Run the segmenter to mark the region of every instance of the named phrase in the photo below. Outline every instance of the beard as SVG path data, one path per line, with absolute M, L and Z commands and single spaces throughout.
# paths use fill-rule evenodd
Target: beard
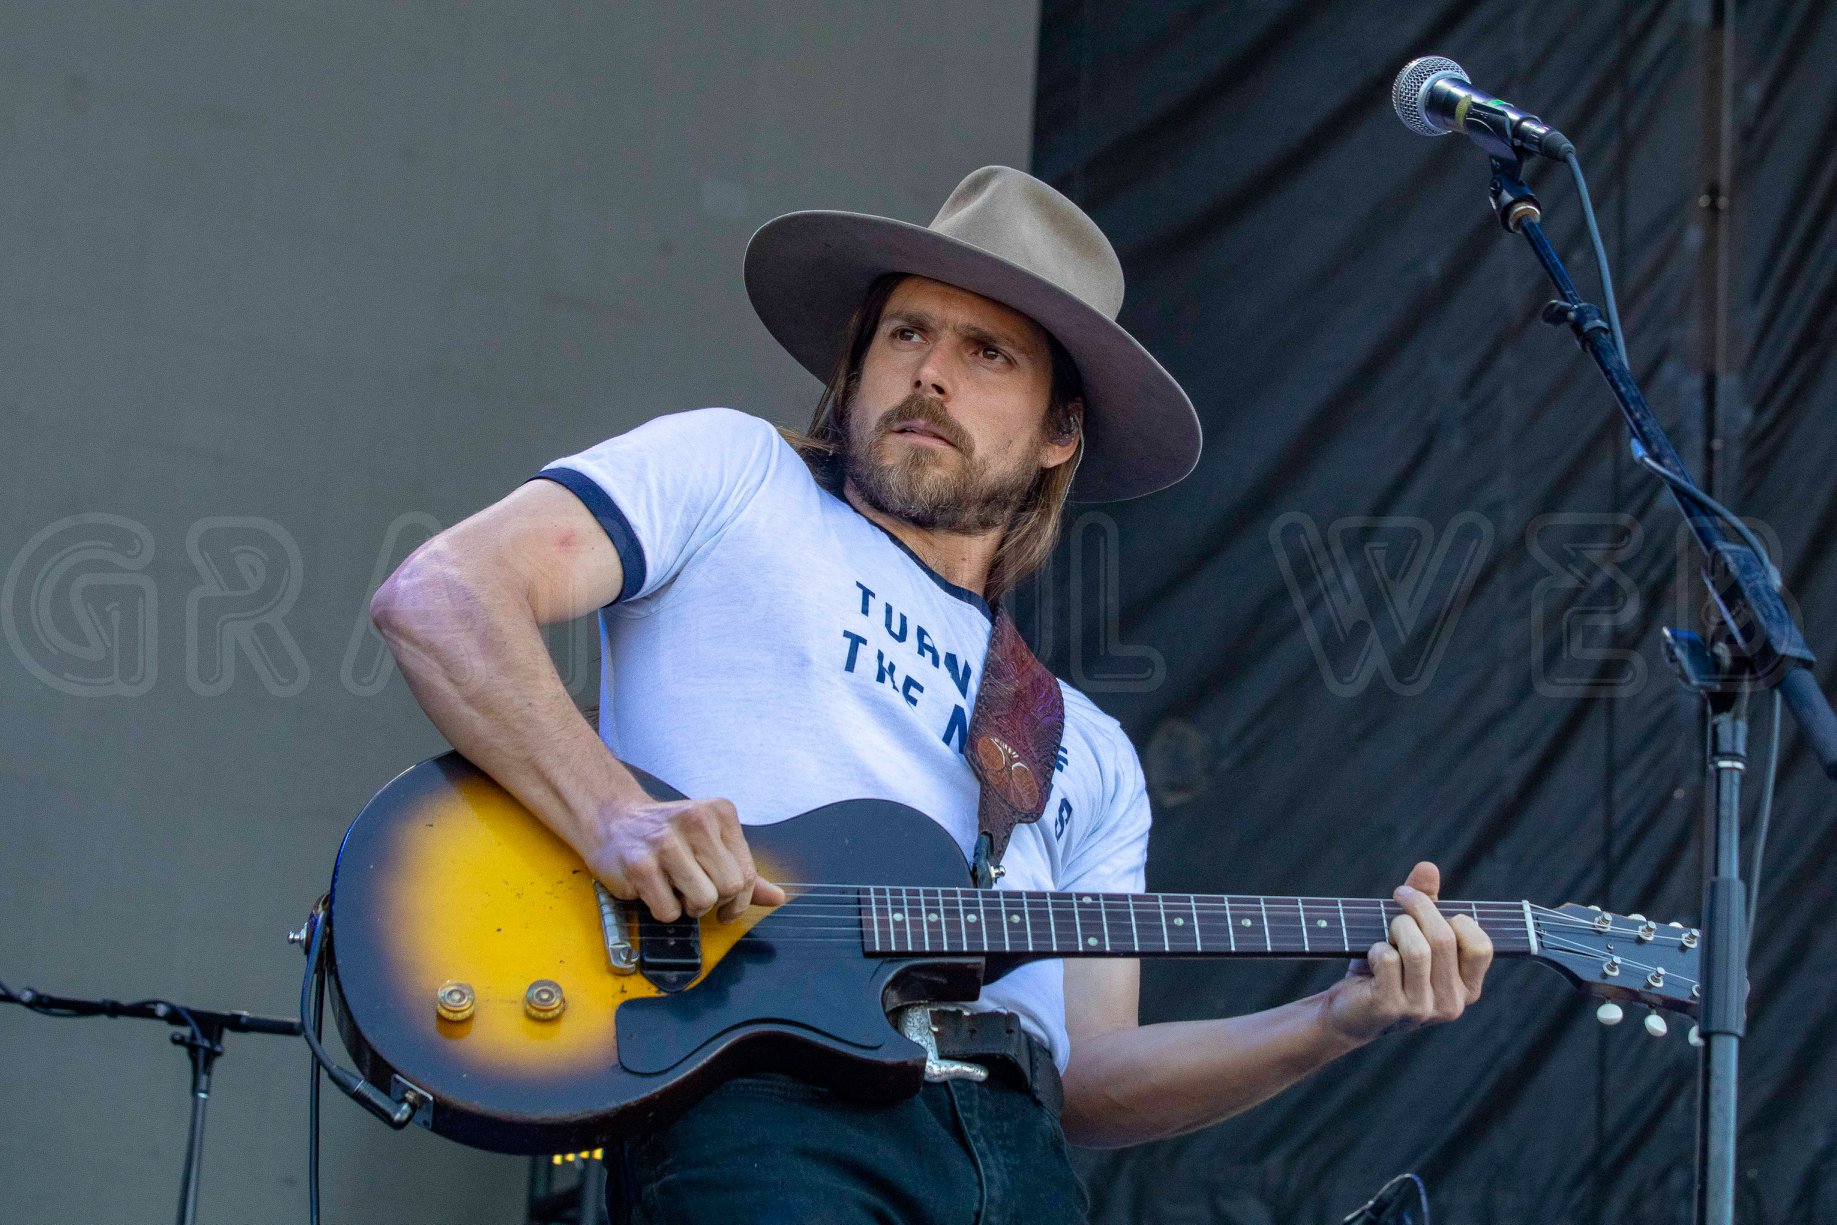
M 845 414 L 843 472 L 868 506 L 925 530 L 971 535 L 1010 525 L 1036 485 L 1041 470 L 1027 466 L 1015 471 L 996 471 L 975 454 L 973 441 L 948 415 L 940 401 L 913 392 L 874 423 L 865 439 L 851 422 L 858 406 L 851 399 Z M 893 442 L 894 432 L 903 424 L 921 422 L 952 444 L 950 449 Z

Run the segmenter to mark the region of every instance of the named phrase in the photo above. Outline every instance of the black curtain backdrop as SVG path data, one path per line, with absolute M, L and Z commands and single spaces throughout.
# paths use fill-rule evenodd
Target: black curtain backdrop
M 1731 183 L 1715 167 L 1721 33 L 1710 5 L 1678 2 L 1283 4 L 1045 1 L 1040 46 L 1035 169 L 1091 211 L 1116 244 L 1130 281 L 1122 321 L 1184 382 L 1204 419 L 1208 445 L 1198 473 L 1173 491 L 1084 514 L 1020 614 L 1047 661 L 1117 714 L 1142 749 L 1157 807 L 1148 879 L 1154 889 L 1381 896 L 1423 856 L 1443 865 L 1448 896 L 1588 902 L 1694 924 L 1699 918 L 1702 719 L 1662 659 L 1659 627 L 1701 621 L 1694 561 L 1680 572 L 1678 515 L 1628 455 L 1615 403 L 1569 336 L 1536 321 L 1546 283 L 1522 240 L 1500 232 L 1486 204 L 1487 158 L 1463 138 L 1410 135 L 1389 109 L 1389 82 L 1410 57 L 1445 53 L 1488 88 L 1552 119 L 1581 149 L 1612 258 L 1635 371 L 1687 463 L 1776 543 L 1829 693 L 1837 647 L 1837 373 L 1831 360 L 1837 267 L 1830 220 L 1837 205 L 1837 6 L 1822 0 L 1744 4 L 1727 18 L 1733 67 Z M 1635 1013 L 1613 1030 L 1544 967 L 1501 962 L 1478 1009 L 1454 1026 L 1382 1040 L 1241 1117 L 1184 1138 L 1083 1158 L 1097 1222 L 1335 1222 L 1399 1170 L 1421 1173 L 1441 1222 L 1677 1222 L 1688 1218 L 1694 1141 L 1696 1055 L 1681 1031 L 1652 1040 Z M 1787 726 L 1762 891 L 1743 1082 L 1741 1221 L 1837 1220 L 1833 880 L 1837 799 Z M 1246 1013 L 1321 989 L 1341 971 L 1330 964 L 1157 963 L 1145 966 L 1145 1021 Z M 1552 237 L 1588 296 L 1599 294 L 1572 185 L 1554 164 L 1532 169 Z M 1728 310 L 1716 310 L 1718 227 L 1727 226 Z

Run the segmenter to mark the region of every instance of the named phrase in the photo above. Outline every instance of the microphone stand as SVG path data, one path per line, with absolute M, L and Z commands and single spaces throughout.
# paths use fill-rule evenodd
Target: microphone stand
M 99 1016 L 158 1020 L 176 1027 L 169 1040 L 187 1051 L 192 1068 L 190 1124 L 176 1219 L 179 1225 L 191 1225 L 196 1219 L 206 1107 L 210 1095 L 212 1066 L 224 1052 L 223 1039 L 227 1032 L 263 1033 L 298 1037 L 302 1031 L 298 1020 L 187 1007 L 156 1000 L 126 1003 L 110 999 L 92 1000 L 49 995 L 26 988 L 13 995 L 0 991 L 0 1003 L 9 1002 L 58 1017 Z
M 1739 1044 L 1744 1031 L 1747 986 L 1746 889 L 1739 866 L 1740 780 L 1745 769 L 1748 694 L 1757 689 L 1776 687 L 1829 777 L 1837 778 L 1837 721 L 1811 673 L 1814 658 L 1781 598 L 1767 562 L 1745 543 L 1729 541 L 1714 509 L 1704 502 L 1616 348 L 1600 310 L 1582 299 L 1540 226 L 1541 208 L 1521 177 L 1522 160 L 1493 156 L 1492 207 L 1506 231 L 1523 235 L 1560 296 L 1543 310 L 1544 322 L 1568 326 L 1606 379 L 1626 422 L 1635 458 L 1662 477 L 1703 552 L 1702 575 L 1714 600 L 1719 623 L 1709 643 L 1688 629 L 1665 629 L 1666 651 L 1685 686 L 1703 695 L 1709 723 L 1708 767 L 1715 775 L 1715 799 L 1706 830 L 1703 981 L 1694 991 L 1703 1045 L 1700 1065 L 1695 1216 L 1700 1225 L 1733 1225 Z

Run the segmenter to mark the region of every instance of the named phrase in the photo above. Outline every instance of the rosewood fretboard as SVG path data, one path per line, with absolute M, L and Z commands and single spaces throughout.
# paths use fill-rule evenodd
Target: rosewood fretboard
M 1372 945 L 1387 938 L 1390 921 L 1404 911 L 1394 900 L 1185 894 L 1112 894 L 876 886 L 856 889 L 865 951 L 876 956 L 929 952 L 1063 956 L 1347 957 L 1363 955 Z M 1488 933 L 1498 954 L 1527 954 L 1537 951 L 1530 909 L 1524 902 L 1441 902 L 1437 905 L 1443 916 L 1469 915 Z

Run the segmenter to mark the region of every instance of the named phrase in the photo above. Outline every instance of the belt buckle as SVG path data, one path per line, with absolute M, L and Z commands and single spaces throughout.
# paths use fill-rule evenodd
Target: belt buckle
M 916 1004 L 897 1009 L 898 1025 L 903 1035 L 921 1046 L 926 1052 L 924 1081 L 934 1083 L 952 1080 L 987 1081 L 990 1069 L 979 1064 L 943 1058 L 939 1055 L 936 1038 L 938 1032 L 932 1020 L 932 1013 L 946 1011 L 968 1014 L 970 1010 L 962 1007 L 936 1007 L 926 1004 Z

